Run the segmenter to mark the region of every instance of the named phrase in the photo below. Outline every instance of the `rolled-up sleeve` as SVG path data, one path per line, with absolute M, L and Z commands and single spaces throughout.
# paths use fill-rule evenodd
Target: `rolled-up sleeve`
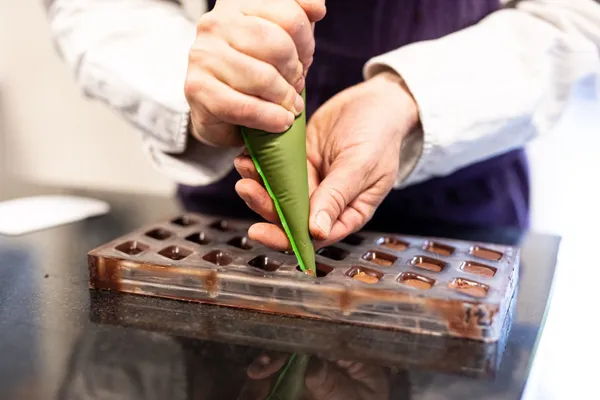
M 145 150 L 155 167 L 177 182 L 193 185 L 205 185 L 217 180 L 231 170 L 233 159 L 241 149 L 219 149 L 202 145 L 188 137 L 189 109 L 183 90 L 186 75 L 189 50 L 195 38 L 195 25 L 187 16 L 178 1 L 158 0 L 45 0 L 52 35 L 58 51 L 76 76 L 77 82 L 86 96 L 104 103 L 124 118 L 141 133 Z
M 409 137 L 402 150 L 401 168 L 394 188 L 400 188 L 438 176 L 445 176 L 465 166 L 522 146 L 532 139 L 551 131 L 565 109 L 576 85 L 586 83 L 600 93 L 600 2 L 593 0 L 521 0 L 515 7 L 499 10 L 473 26 L 439 39 L 415 43 L 371 59 L 364 67 L 364 76 L 368 79 L 385 68 L 392 68 L 403 78 L 418 104 L 421 122 L 420 130 Z

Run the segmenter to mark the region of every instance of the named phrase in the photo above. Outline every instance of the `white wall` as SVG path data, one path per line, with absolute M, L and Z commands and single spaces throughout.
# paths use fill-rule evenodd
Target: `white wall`
M 3 104 L 4 130 L 7 162 L 10 173 L 24 179 L 48 184 L 69 185 L 152 193 L 169 193 L 173 185 L 154 170 L 143 155 L 137 133 L 103 106 L 84 99 L 75 85 L 72 76 L 58 57 L 50 40 L 49 32 L 41 0 L 0 0 L 0 80 L 4 80 L 0 94 L 0 104 Z

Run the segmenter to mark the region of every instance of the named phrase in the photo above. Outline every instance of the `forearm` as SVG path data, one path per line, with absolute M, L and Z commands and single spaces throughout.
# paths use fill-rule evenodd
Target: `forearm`
M 402 76 L 418 105 L 423 132 L 412 136 L 403 150 L 403 161 L 410 166 L 399 173 L 396 188 L 435 177 L 447 175 L 465 166 L 524 145 L 528 141 L 551 130 L 566 107 L 574 87 L 584 81 L 597 86 L 600 67 L 600 3 L 593 0 L 522 0 L 516 8 L 498 11 L 474 26 L 440 39 L 410 45 L 371 60 L 364 68 L 367 79 L 388 66 Z
M 189 184 L 207 184 L 224 174 L 223 168 L 231 169 L 233 158 L 237 150 L 218 151 L 212 148 L 210 154 L 218 153 L 230 161 L 218 163 L 219 170 L 215 171 L 215 160 L 205 160 L 201 157 L 208 152 L 188 144 L 189 107 L 183 91 L 187 68 L 189 50 L 195 38 L 195 24 L 189 20 L 178 2 L 165 0 L 46 0 L 52 35 L 60 53 L 68 65 L 74 72 L 78 83 L 86 96 L 103 102 L 122 116 L 142 133 L 144 144 L 156 166 L 174 179 Z

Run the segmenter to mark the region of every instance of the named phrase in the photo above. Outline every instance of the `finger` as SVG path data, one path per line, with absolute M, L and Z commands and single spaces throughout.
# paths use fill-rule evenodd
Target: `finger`
M 299 59 L 295 43 L 289 34 L 278 25 L 266 19 L 248 15 L 237 19 L 235 24 L 223 26 L 219 31 L 232 47 L 240 52 L 274 66 L 284 79 L 300 93 L 304 86 L 303 66 Z
M 315 363 L 308 369 L 305 380 L 307 391 L 312 397 L 318 400 L 344 400 L 356 398 L 355 393 L 355 388 L 351 381 L 329 363 L 321 361 L 319 367 Z
M 284 231 L 281 227 L 272 224 L 264 223 L 258 223 L 251 226 L 248 232 L 248 235 L 250 239 L 258 242 L 276 251 L 285 251 L 291 249 L 289 241 Z
M 254 360 L 247 370 L 248 377 L 252 379 L 258 380 L 267 378 L 282 368 L 288 360 L 289 356 L 284 354 L 274 354 L 262 354 Z
M 237 171 L 243 179 L 251 179 L 256 181 L 262 185 L 262 179 L 258 173 L 254 164 L 250 156 L 243 155 L 245 156 L 239 156 L 234 159 L 234 165 Z
M 308 160 L 307 159 L 308 178 L 309 196 L 312 195 L 318 186 L 320 182 L 320 178 L 319 173 L 316 167 Z
M 360 194 L 362 183 L 357 177 L 361 176 L 361 171 L 357 171 L 352 164 L 338 162 L 333 164 L 330 172 L 313 193 L 310 200 L 311 217 L 309 222 L 310 230 L 315 239 L 322 240 L 328 239 L 332 232 L 332 228 L 349 204 Z
M 261 99 L 238 92 L 209 74 L 199 70 L 193 70 L 188 73 L 185 85 L 185 95 L 196 116 L 195 122 L 203 126 L 197 129 L 208 129 L 216 122 L 225 122 L 229 124 L 244 126 L 250 128 L 262 130 L 273 133 L 280 133 L 286 131 L 292 124 L 295 118 L 293 113 L 278 105 Z
M 317 22 L 321 20 L 325 17 L 326 13 L 326 0 L 296 0 L 297 3 L 302 7 L 311 23 Z
M 303 99 L 293 86 L 288 83 L 274 66 L 251 57 L 232 48 L 225 41 L 211 40 L 198 40 L 192 49 L 195 65 L 209 72 L 219 80 L 239 92 L 260 98 L 279 105 L 297 115 L 301 113 L 304 107 Z
M 267 7 L 263 2 L 245 2 L 242 8 L 242 12 L 247 15 L 251 15 L 268 20 L 278 25 L 282 28 L 290 35 L 294 42 L 297 50 L 299 59 L 306 70 L 312 61 L 315 48 L 315 43 L 310 21 L 302 7 L 297 2 L 291 1 L 286 1 L 274 0 L 269 2 Z
M 273 202 L 266 189 L 261 184 L 254 180 L 250 179 L 242 179 L 235 184 L 235 189 L 238 194 L 252 210 L 271 223 L 279 223 L 279 218 Z

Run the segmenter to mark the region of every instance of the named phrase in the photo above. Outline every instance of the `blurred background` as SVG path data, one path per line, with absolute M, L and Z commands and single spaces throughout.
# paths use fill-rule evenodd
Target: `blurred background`
M 10 175 L 18 179 L 46 185 L 70 186 L 167 195 L 171 194 L 174 185 L 152 169 L 143 156 L 138 134 L 103 105 L 85 100 L 76 87 L 71 74 L 58 57 L 52 44 L 41 0 L 0 0 L 0 191 L 3 177 Z M 562 391 L 575 389 L 561 383 L 570 381 L 569 373 L 580 373 L 582 369 L 552 369 L 551 365 L 590 362 L 585 343 L 593 340 L 593 329 L 585 329 L 589 309 L 584 305 L 595 301 L 593 290 L 581 290 L 574 280 L 589 282 L 600 277 L 597 261 L 590 253 L 597 246 L 596 229 L 600 224 L 598 172 L 600 168 L 600 104 L 595 88 L 600 82 L 584 82 L 576 91 L 573 103 L 555 131 L 549 136 L 530 144 L 533 208 L 532 229 L 538 232 L 560 234 L 563 240 L 551 311 L 548 317 L 546 334 L 540 345 L 541 356 L 536 362 L 543 383 L 532 390 L 542 391 L 544 400 L 554 398 Z M 594 383 L 593 367 L 587 382 Z M 200 15 L 201 9 L 192 9 L 193 15 Z

